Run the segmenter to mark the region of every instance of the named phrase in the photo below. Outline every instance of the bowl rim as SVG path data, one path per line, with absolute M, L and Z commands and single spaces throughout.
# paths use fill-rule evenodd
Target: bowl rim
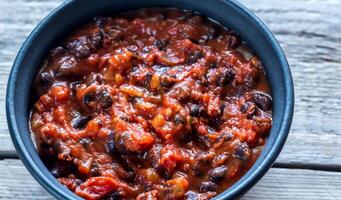
M 217 195 L 214 199 L 225 199 L 229 198 L 233 199 L 242 195 L 261 179 L 270 168 L 281 151 L 288 136 L 293 116 L 294 106 L 294 87 L 290 68 L 285 55 L 282 49 L 273 34 L 261 20 L 253 13 L 236 0 L 217 0 L 223 2 L 243 13 L 248 19 L 256 23 L 256 26 L 262 30 L 264 35 L 271 45 L 280 62 L 280 68 L 282 71 L 284 79 L 284 87 L 285 101 L 284 112 L 281 124 L 280 125 L 279 132 L 272 146 L 254 171 L 242 182 L 233 184 L 236 186 L 232 189 L 230 188 Z M 6 93 L 6 114 L 8 126 L 11 138 L 19 157 L 32 175 L 39 183 L 41 185 L 55 197 L 59 199 L 80 199 L 65 192 L 42 173 L 39 167 L 34 161 L 30 155 L 30 153 L 26 148 L 23 140 L 20 135 L 17 124 L 14 100 L 18 73 L 28 49 L 36 35 L 46 24 L 50 19 L 54 17 L 57 13 L 62 12 L 63 8 L 68 6 L 75 0 L 67 0 L 49 13 L 33 30 L 22 45 L 15 59 L 11 69 L 8 81 Z

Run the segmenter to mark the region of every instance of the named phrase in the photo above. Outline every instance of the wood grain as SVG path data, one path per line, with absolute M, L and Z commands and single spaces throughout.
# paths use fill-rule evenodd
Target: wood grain
M 341 28 L 341 1 L 337 0 L 317 1 L 319 0 L 285 0 L 279 1 L 259 0 L 255 1 L 251 0 L 241 0 L 242 3 L 256 13 L 275 34 L 286 54 L 292 71 L 295 88 L 295 112 L 292 126 L 288 141 L 281 156 L 279 157 L 278 162 L 283 163 L 296 163 L 324 165 L 336 165 L 340 170 L 341 158 L 340 150 L 341 134 Z
M 252 200 L 256 199 L 269 200 L 273 199 L 280 200 L 296 200 L 294 199 L 303 200 L 337 200 L 341 199 L 341 193 L 340 189 L 341 181 L 341 173 L 318 171 L 294 169 L 282 169 L 272 168 L 258 184 L 241 199 L 244 200 Z M 36 200 L 40 199 L 49 200 L 54 198 L 37 183 L 19 160 L 6 159 L 0 161 L 0 186 L 0 199 L 15 199 Z
M 9 134 L 6 120 L 5 101 L 6 87 L 9 73 L 15 57 L 21 45 L 29 34 L 38 23 L 45 16 L 62 2 L 61 0 L 43 0 L 39 1 L 35 0 L 0 0 L 0 12 L 1 10 L 0 19 L 0 155 L 3 156 L 9 153 L 14 155 L 14 149 Z
M 272 168 L 264 177 L 261 181 L 246 194 L 242 200 L 253 200 L 257 199 L 266 200 L 317 200 L 341 200 L 341 193 L 340 189 L 341 183 L 341 173 L 309 170 L 299 169 L 290 169 Z
M 339 166 L 341 162 L 341 109 L 341 25 L 341 1 L 335 0 L 318 1 L 314 0 L 301 0 L 297 1 L 291 0 L 274 1 L 266 0 L 240 0 L 244 4 L 250 8 L 263 20 L 276 35 L 287 55 L 294 77 L 296 96 L 295 114 L 291 132 L 287 143 L 278 161 L 280 163 L 301 163 L 307 165 L 334 165 Z M 0 0 L 0 9 L 2 13 L 0 17 L 0 124 L 0 156 L 13 155 L 15 152 L 9 137 L 5 116 L 5 92 L 8 74 L 15 56 L 23 41 L 38 22 L 54 8 L 61 4 L 62 0 Z
M 295 115 L 292 127 L 292 132 L 320 134 L 334 134 L 341 135 L 341 53 L 341 1 L 337 0 L 317 1 L 319 0 L 283 0 L 279 1 L 259 0 L 255 1 L 251 0 L 242 0 L 240 1 L 256 13 L 274 33 L 282 46 L 288 58 L 293 75 L 294 80 L 296 97 L 295 108 Z

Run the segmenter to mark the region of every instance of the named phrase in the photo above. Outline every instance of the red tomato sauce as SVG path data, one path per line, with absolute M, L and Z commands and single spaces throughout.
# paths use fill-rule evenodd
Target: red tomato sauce
M 272 126 L 272 101 L 269 88 L 260 60 L 249 50 L 241 39 L 234 31 L 226 29 L 204 17 L 191 12 L 174 9 L 143 9 L 111 17 L 98 17 L 77 31 L 50 52 L 36 78 L 34 87 L 38 98 L 32 109 L 30 120 L 32 134 L 42 159 L 55 177 L 63 184 L 78 195 L 86 199 L 119 199 L 154 200 L 158 199 L 175 200 L 179 199 L 202 200 L 209 199 L 226 190 L 242 176 L 253 164 L 259 155 Z

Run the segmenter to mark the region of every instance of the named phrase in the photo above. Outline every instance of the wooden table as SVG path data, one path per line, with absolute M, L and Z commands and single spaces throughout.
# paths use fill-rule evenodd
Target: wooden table
M 296 95 L 295 114 L 289 138 L 284 149 L 273 167 L 265 176 L 243 199 L 300 199 L 315 200 L 326 199 L 341 199 L 341 0 L 240 0 L 248 7 L 256 13 L 268 26 L 274 33 L 280 42 L 288 58 L 294 78 Z M 5 113 L 5 92 L 8 76 L 11 66 L 21 44 L 37 23 L 53 9 L 63 2 L 60 0 L 0 0 L 0 144 L 0 199 L 55 199 L 47 192 L 33 179 L 17 156 L 9 136 Z

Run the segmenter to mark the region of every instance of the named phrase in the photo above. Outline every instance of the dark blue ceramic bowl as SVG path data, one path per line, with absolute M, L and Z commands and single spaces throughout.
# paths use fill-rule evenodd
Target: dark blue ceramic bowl
M 96 16 L 108 13 L 114 14 L 123 11 L 146 7 L 175 7 L 197 11 L 217 21 L 227 27 L 237 31 L 250 48 L 259 56 L 264 66 L 272 91 L 274 109 L 273 116 L 273 126 L 267 143 L 262 153 L 252 168 L 236 183 L 230 188 L 216 197 L 215 199 L 234 199 L 244 194 L 267 172 L 279 154 L 287 138 L 293 116 L 294 94 L 292 79 L 289 67 L 284 54 L 278 43 L 272 34 L 262 22 L 253 14 L 239 3 L 233 0 L 133 0 L 71 0 L 65 2 L 44 19 L 34 30 L 27 39 L 20 50 L 12 68 L 8 82 L 6 102 L 8 125 L 14 145 L 21 159 L 38 182 L 52 194 L 59 199 L 80 199 L 57 181 L 49 172 L 39 157 L 30 136 L 28 121 L 29 119 L 30 101 L 32 93 L 32 84 L 35 76 L 49 50 L 57 43 L 73 31 Z

